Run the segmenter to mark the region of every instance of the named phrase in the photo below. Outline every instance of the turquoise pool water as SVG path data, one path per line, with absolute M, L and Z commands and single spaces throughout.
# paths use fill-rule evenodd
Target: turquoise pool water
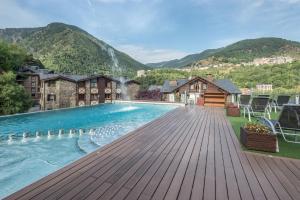
M 175 108 L 175 106 L 169 105 L 135 104 L 106 104 L 97 106 L 77 108 L 38 113 L 21 115 L 6 117 L 0 117 L 0 199 L 43 177 L 75 160 L 100 147 L 111 142 L 119 137 L 156 118 Z M 59 129 L 64 129 L 64 134 L 58 135 Z M 79 134 L 79 128 L 86 130 L 83 134 Z M 78 130 L 70 134 L 70 129 Z M 50 136 L 47 135 L 49 129 L 51 132 Z M 36 136 L 36 131 L 39 131 L 39 136 Z M 25 131 L 27 136 L 22 138 Z M 90 128 L 94 131 L 89 132 Z

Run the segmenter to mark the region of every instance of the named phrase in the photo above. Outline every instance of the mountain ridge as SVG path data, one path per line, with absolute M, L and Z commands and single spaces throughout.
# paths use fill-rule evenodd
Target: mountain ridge
M 29 53 L 33 54 L 34 58 L 39 59 L 47 68 L 58 72 L 80 74 L 92 74 L 97 73 L 104 74 L 123 75 L 134 76 L 137 70 L 144 69 L 149 69 L 149 67 L 135 60 L 123 52 L 119 51 L 103 41 L 95 37 L 86 31 L 76 26 L 57 22 L 53 22 L 44 27 L 30 28 L 12 28 L 0 29 L 0 39 L 11 43 L 15 43 L 26 49 Z M 114 65 L 119 62 L 119 67 Z M 117 62 L 113 60 L 117 58 Z
M 288 40 L 280 38 L 272 37 L 262 37 L 264 38 L 248 39 L 242 40 L 221 48 L 204 50 L 200 53 L 192 54 L 185 57 L 181 59 L 178 59 L 156 63 L 152 63 L 146 64 L 153 68 L 182 68 L 189 67 L 196 64 L 201 61 L 213 62 L 215 61 L 219 62 L 232 63 L 237 63 L 250 62 L 257 58 L 277 56 L 291 56 L 298 59 L 300 58 L 300 42 Z

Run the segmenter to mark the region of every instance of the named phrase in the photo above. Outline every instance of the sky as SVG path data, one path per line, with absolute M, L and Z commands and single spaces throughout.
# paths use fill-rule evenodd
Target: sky
M 87 31 L 99 39 L 128 54 L 137 60 L 144 63 L 155 62 L 181 58 L 189 54 L 198 53 L 206 49 L 222 47 L 243 39 L 265 37 L 279 37 L 292 40 L 300 41 L 300 0 L 0 0 L 0 28 L 25 27 L 36 27 L 45 26 L 52 22 L 60 22 L 75 25 Z

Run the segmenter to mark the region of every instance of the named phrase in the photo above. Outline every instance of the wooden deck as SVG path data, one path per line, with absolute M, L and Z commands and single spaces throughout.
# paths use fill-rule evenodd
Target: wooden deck
M 244 152 L 240 150 L 240 145 L 222 109 L 191 107 L 177 109 L 98 150 L 11 195 L 6 199 L 32 199 L 36 200 L 47 199 L 101 199 L 128 200 L 165 199 L 169 200 L 178 199 L 184 200 L 209 199 L 268 199 L 272 200 L 281 199 L 285 200 L 294 199 L 300 199 L 300 160 L 273 158 Z

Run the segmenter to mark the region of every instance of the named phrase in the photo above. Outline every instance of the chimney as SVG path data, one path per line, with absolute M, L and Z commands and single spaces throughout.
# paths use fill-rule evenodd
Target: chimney
M 211 82 L 215 81 L 214 80 L 213 75 L 211 74 L 207 74 L 207 80 Z

